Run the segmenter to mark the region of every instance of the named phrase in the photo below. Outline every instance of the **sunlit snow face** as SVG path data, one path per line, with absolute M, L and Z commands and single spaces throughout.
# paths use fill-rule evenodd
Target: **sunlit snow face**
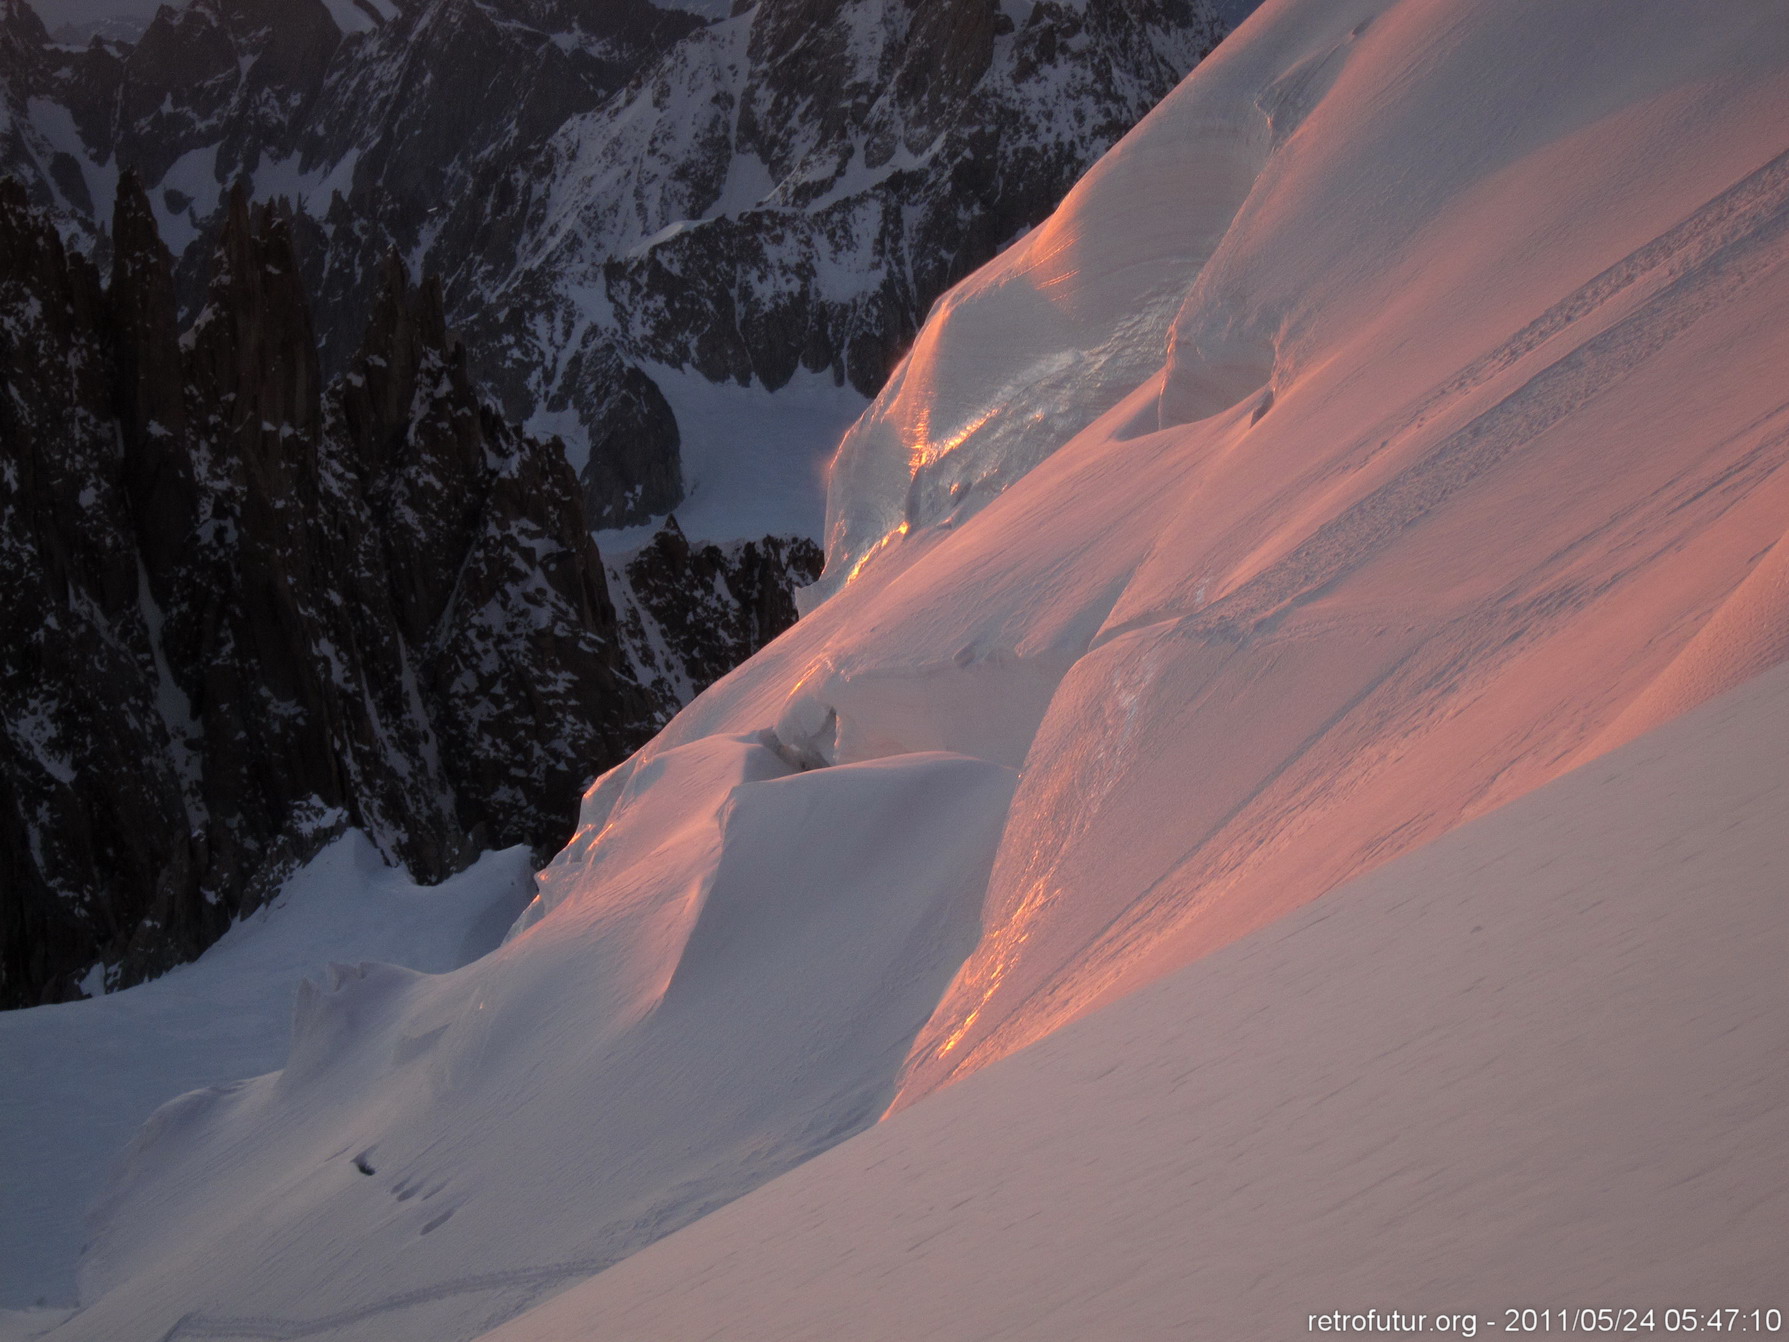
M 885 549 L 907 535 L 910 530 L 909 523 L 902 522 L 853 564 L 846 576 L 845 582 L 849 583 L 859 577 L 868 564 Z
M 922 413 L 919 424 L 909 443 L 911 468 L 916 472 L 939 461 L 961 446 L 999 413 L 1002 407 L 996 404 L 989 406 L 952 432 L 934 437 L 929 406 Z

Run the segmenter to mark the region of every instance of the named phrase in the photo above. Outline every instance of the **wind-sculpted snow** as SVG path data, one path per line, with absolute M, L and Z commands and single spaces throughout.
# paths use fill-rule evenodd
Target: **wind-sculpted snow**
M 838 761 L 944 746 L 1023 763 L 984 910 L 987 933 L 910 1058 L 902 1104 L 1554 777 L 1632 733 L 1612 725 L 1676 712 L 1781 657 L 1766 614 L 1745 614 L 1744 646 L 1707 673 L 1682 670 L 1717 608 L 1774 610 L 1760 560 L 1782 536 L 1789 412 L 1769 371 L 1786 353 L 1778 314 L 1789 295 L 1786 43 L 1759 6 L 1686 36 L 1669 6 L 1563 12 L 1518 44 L 1484 8 L 1285 4 L 1262 14 L 1108 158 L 1046 227 L 954 292 L 834 465 L 829 597 L 786 639 L 685 712 L 665 744 L 767 720 L 809 760 Z M 954 506 L 930 487 L 945 465 L 964 486 Z M 1062 395 L 1076 368 L 1088 374 L 1086 400 Z M 1134 381 L 1103 381 L 1116 359 L 1130 360 Z
M 385 862 L 366 836 L 351 832 L 339 838 L 284 884 L 261 910 L 238 921 L 202 958 L 137 989 L 0 1015 L 0 1068 L 11 1078 L 30 1078 L 0 1093 L 0 1140 L 8 1154 L 0 1178 L 0 1337 L 6 1337 L 5 1306 L 43 1299 L 66 1310 L 75 1303 L 75 1263 L 84 1242 L 84 1217 L 130 1138 L 157 1107 L 186 1090 L 276 1069 L 286 1057 L 295 987 L 307 973 L 321 973 L 330 962 L 378 957 L 421 970 L 443 972 L 489 952 L 535 892 L 531 858 L 525 847 L 483 857 L 471 868 L 436 887 L 421 887 Z
M 1303 51 L 1276 51 L 1280 67 L 1330 61 L 1329 89 L 1274 152 L 1225 242 L 1192 282 L 1159 375 L 1064 452 L 1113 464 L 1165 439 L 1178 479 L 1141 473 L 1123 487 L 1171 491 L 1178 502 L 1084 655 L 1056 690 L 1030 752 L 984 910 L 990 931 L 913 1054 L 903 1103 L 1038 1038 L 1090 1008 L 1554 777 L 1646 688 L 1781 535 L 1789 409 L 1763 368 L 1785 351 L 1776 313 L 1789 298 L 1789 104 L 1781 74 L 1789 49 L 1756 7 L 1687 40 L 1667 8 L 1634 10 L 1613 30 L 1592 7 L 1558 17 L 1546 44 L 1514 52 L 1495 24 L 1437 20 L 1432 10 L 1330 6 Z M 1273 350 L 1258 394 L 1235 398 L 1235 332 Z M 1134 137 L 1138 149 L 1172 135 L 1192 98 L 1176 99 Z M 1186 90 L 1234 77 L 1263 40 Z M 1036 473 L 1000 502 L 1052 488 Z M 966 537 L 1003 528 L 992 508 Z
M 977 901 L 1013 784 L 1011 770 L 960 756 L 929 754 L 801 774 L 765 739 L 713 737 L 616 772 L 593 798 L 587 828 L 544 875 L 538 903 L 502 950 L 458 974 L 441 977 L 365 964 L 301 993 L 286 1070 L 260 1080 L 193 1093 L 159 1111 L 139 1139 L 97 1225 L 81 1281 L 91 1306 L 61 1330 L 65 1337 L 465 1338 L 599 1269 L 873 1122 L 887 1105 L 904 1052 L 977 935 Z M 677 810 L 659 804 L 668 790 L 685 800 Z
M 60 1336 L 185 1336 L 459 1336 L 717 1204 L 866 1122 L 886 1098 L 899 1108 L 1511 801 L 1782 658 L 1780 547 L 1788 505 L 1789 32 L 1768 0 L 1741 0 L 1688 21 L 1673 0 L 1533 6 L 1515 26 L 1498 0 L 1278 0 L 1261 11 L 1082 183 L 1059 213 L 943 301 L 895 380 L 841 449 L 832 477 L 828 595 L 793 629 L 696 699 L 649 747 L 598 783 L 526 929 L 491 959 L 439 981 L 369 971 L 314 1007 L 319 1022 L 365 1013 L 307 1080 L 268 1080 L 170 1112 L 113 1203 L 90 1261 L 93 1303 Z
M 845 440 L 834 463 L 827 529 L 829 573 L 813 597 L 835 589 L 900 525 L 923 527 L 968 515 L 1109 409 L 1160 367 L 1164 340 L 1189 284 L 1219 244 L 1250 190 L 1267 152 L 1267 132 L 1252 107 L 1235 108 L 1232 92 L 1216 73 L 1178 94 L 1179 133 L 1139 136 L 1097 165 L 1050 221 L 945 297 L 883 394 Z
M 1342 1330 L 1332 1315 L 1380 1321 L 1348 1332 L 1460 1337 L 1436 1319 L 1470 1314 L 1480 1339 L 1514 1331 L 1507 1310 L 1565 1309 L 1576 1332 L 1607 1299 L 1659 1331 L 1694 1299 L 1777 1300 L 1789 1217 L 1789 1083 L 1777 1061 L 1789 1043 L 1789 926 L 1781 917 L 1789 673 L 1782 669 L 1180 972 L 849 1142 L 496 1331 L 490 1342 L 724 1338 L 728 1342 L 947 1342 L 1293 1338 Z

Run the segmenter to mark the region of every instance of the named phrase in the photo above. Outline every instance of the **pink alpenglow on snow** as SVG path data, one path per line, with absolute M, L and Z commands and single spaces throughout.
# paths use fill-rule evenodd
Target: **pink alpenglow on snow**
M 1508 1309 L 1568 1310 L 1635 1309 L 1633 1336 L 1666 1334 L 1667 1310 L 1789 1311 L 1783 1247 L 1789 1226 L 1789 994 L 1785 874 L 1789 869 L 1789 669 L 1782 669 L 1398 861 L 906 1111 L 494 1333 L 489 1342 L 833 1342 L 1295 1339 L 1330 1331 L 1312 1317 L 1360 1314 L 1423 1316 L 1423 1336 L 1463 1335 L 1462 1314 L 1480 1339 L 1512 1333 Z
M 1046 1107 L 1009 1129 L 1013 1200 L 985 1219 L 940 1127 L 1034 1065 L 1018 1058 L 974 1092 L 956 1083 L 1180 969 L 1202 966 L 1145 997 L 1179 1032 L 1084 1021 L 1116 1077 L 1165 1088 L 1180 1064 L 1156 1042 L 1192 1038 L 1209 1066 L 1180 1200 L 1266 1208 L 1251 1239 L 1214 1211 L 1172 1260 L 1240 1303 L 1197 1336 L 1303 1336 L 1305 1318 L 1404 1287 L 1415 1308 L 1501 1280 L 1465 1271 L 1516 1242 L 1550 1287 L 1622 1285 L 1650 1224 L 1712 1288 L 1756 1280 L 1782 1232 L 1780 1149 L 1780 1020 L 1755 869 L 1646 887 L 1619 824 L 1548 839 L 1572 870 L 1632 872 L 1633 908 L 1580 918 L 1579 891 L 1485 875 L 1543 834 L 1546 807 L 1675 718 L 1781 661 L 1789 475 L 1789 29 L 1777 0 L 1553 0 L 1271 0 L 1080 183 L 1056 215 L 942 300 L 890 386 L 844 439 L 829 476 L 828 571 L 800 625 L 692 703 L 654 742 L 588 793 L 579 837 L 544 875 L 542 896 L 499 952 L 444 976 L 370 967 L 305 1003 L 284 1072 L 174 1102 L 149 1124 L 97 1219 L 66 1341 L 232 1337 L 463 1341 L 504 1321 L 876 1123 L 857 1151 L 925 1132 L 894 1203 L 828 1211 L 822 1256 L 774 1259 L 784 1277 L 716 1314 L 732 1248 L 695 1230 L 614 1273 L 607 1337 L 751 1337 L 753 1299 L 797 1336 L 1114 1336 L 1101 1311 L 1140 1285 L 1122 1246 L 1186 1223 L 1099 1205 L 1087 1277 L 1043 1253 L 1003 1301 L 1074 1299 L 1062 1312 L 943 1315 L 985 1271 L 974 1254 L 919 1256 L 948 1286 L 875 1318 L 770 1309 L 788 1282 L 842 1273 L 813 1303 L 870 1298 L 839 1256 L 910 1225 L 969 1238 L 1072 1198 L 1117 1135 L 1099 1118 L 1100 1068 L 1064 1062 L 1085 1119 L 1051 1130 Z M 1778 751 L 1749 790 L 1680 799 L 1702 851 L 1718 803 L 1740 824 L 1781 779 Z M 651 1271 L 693 1243 L 688 1313 L 650 1322 Z M 1416 1215 L 1428 1189 L 1471 1189 L 1475 1220 Z M 1169 1335 L 1194 1315 L 1166 1294 L 1129 1336 Z M 1429 847 L 1481 817 L 1508 850 Z M 778 1187 L 856 1174 L 852 1146 Z M 1330 970 L 1303 961 L 1340 912 Z M 1396 892 L 1389 862 L 1448 882 Z M 1662 1048 L 1685 1085 L 1634 1061 Z M 1297 1293 L 1269 1268 L 1312 1263 Z M 1394 1105 L 1360 1076 L 1400 1076 Z M 1323 899 L 1365 877 L 1377 895 Z M 1244 1197 L 1239 1170 L 1276 1182 Z
M 1265 928 L 868 1131 L 494 1333 L 489 1342 L 1085 1342 L 1089 1338 L 1260 1338 L 1388 1315 L 1470 1316 L 1478 1337 L 1506 1337 L 1509 1310 L 1789 1310 L 1789 669 L 1781 669 Z

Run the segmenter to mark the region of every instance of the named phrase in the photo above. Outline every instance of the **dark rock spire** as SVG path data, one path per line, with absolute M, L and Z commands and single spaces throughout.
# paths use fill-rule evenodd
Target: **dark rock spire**
M 562 447 L 526 438 L 482 402 L 432 279 L 413 287 L 395 257 L 352 372 L 326 392 L 287 215 L 232 192 L 202 312 L 185 336 L 177 335 L 170 259 L 138 179 L 125 173 L 118 189 L 109 287 L 13 182 L 0 184 L 0 554 L 0 929 L 0 1006 L 78 996 L 90 970 L 112 985 L 131 983 L 198 953 L 331 835 L 355 825 L 424 881 L 456 872 L 486 846 L 526 843 L 545 856 L 568 837 L 582 786 L 639 741 L 655 720 L 646 696 L 624 671 L 609 597 Z

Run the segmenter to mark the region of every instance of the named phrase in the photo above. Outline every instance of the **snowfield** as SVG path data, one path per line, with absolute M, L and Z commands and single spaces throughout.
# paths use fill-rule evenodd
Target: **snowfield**
M 687 536 L 711 543 L 737 542 L 771 536 L 819 537 L 824 533 L 827 465 L 840 439 L 867 407 L 864 399 L 848 386 L 835 387 L 829 376 L 802 371 L 774 394 L 759 386 L 711 383 L 692 371 L 653 366 L 649 371 L 672 407 L 679 426 L 686 496 L 671 514 Z M 604 560 L 620 567 L 658 533 L 667 518 L 655 517 L 638 526 L 594 532 Z M 555 432 L 549 416 L 540 427 Z
M 1789 871 L 1789 670 L 1780 670 L 1356 882 L 867 1132 L 492 1334 L 488 1342 L 908 1342 L 1309 1338 L 1311 1315 L 1366 1312 L 1436 1315 L 1474 1313 L 1479 1337 L 1502 1335 L 1510 1309 L 1564 1309 L 1649 1308 L 1661 1334 L 1667 1309 L 1783 1309 L 1789 1203 L 1789 990 L 1785 876 Z
M 1781 892 L 1782 682 L 1754 680 L 1789 652 L 1789 29 L 1775 0 L 1560 0 L 1511 15 L 1503 0 L 1272 0 L 1084 180 L 1055 216 L 949 295 L 831 467 L 828 574 L 799 626 L 703 696 L 586 797 L 581 830 L 502 949 L 448 975 L 369 965 L 301 1002 L 285 1071 L 177 1099 L 150 1121 L 98 1214 L 65 1339 L 471 1339 L 897 1111 L 893 1123 L 515 1325 L 515 1338 L 1174 1336 L 1303 1336 L 1305 1313 L 1371 1303 L 1492 1308 L 1479 1289 L 1626 1290 L 1650 1262 L 1728 1296 L 1782 1285 Z M 972 1075 L 1139 989 L 1146 992 L 994 1072 Z M 1693 732 L 1671 720 L 1752 680 Z M 1133 1144 L 1108 1113 L 1138 1115 Z
M 301 991 L 283 1072 L 195 1092 L 162 1108 L 138 1139 L 101 1212 L 81 1269 L 81 1298 L 95 1302 L 54 1335 L 110 1338 L 311 1334 L 370 1339 L 471 1337 L 551 1291 L 586 1277 L 874 1121 L 889 1103 L 906 1049 L 976 939 L 978 901 L 1014 782 L 1011 769 L 958 755 L 917 754 L 845 768 L 800 772 L 760 738 L 709 737 L 607 781 L 613 808 L 546 872 L 537 907 L 500 950 L 455 975 L 433 976 L 385 965 L 361 965 Z M 665 793 L 712 800 L 711 809 L 663 807 Z
M 75 1262 L 85 1240 L 84 1218 L 133 1134 L 158 1107 L 188 1090 L 274 1071 L 288 1055 L 295 992 L 308 976 L 327 980 L 332 965 L 378 960 L 433 974 L 451 970 L 493 950 L 535 889 L 526 849 L 488 854 L 471 868 L 437 887 L 422 889 L 386 866 L 371 842 L 353 831 L 336 841 L 284 885 L 270 903 L 240 922 L 201 959 L 140 987 L 73 1003 L 0 1014 L 0 1075 L 30 1080 L 0 1090 L 0 1208 L 0 1306 L 72 1306 L 76 1301 Z

